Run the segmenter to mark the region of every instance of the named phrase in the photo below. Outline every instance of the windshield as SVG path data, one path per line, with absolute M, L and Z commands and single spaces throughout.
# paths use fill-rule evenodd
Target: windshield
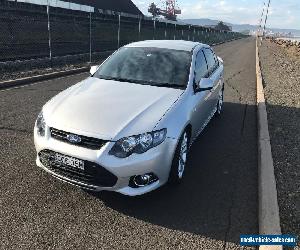
M 148 85 L 177 88 L 186 88 L 187 85 L 191 62 L 191 52 L 183 51 L 155 48 L 123 47 L 109 58 L 105 63 L 103 63 L 94 76 L 101 79 L 105 79 L 129 82 Z

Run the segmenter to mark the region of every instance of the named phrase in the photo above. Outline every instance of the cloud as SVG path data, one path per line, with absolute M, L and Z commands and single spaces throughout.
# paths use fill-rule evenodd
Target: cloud
M 232 23 L 243 24 L 249 24 L 256 25 L 260 18 L 264 0 L 177 0 L 178 4 L 182 10 L 182 15 L 180 15 L 180 19 L 204 18 L 208 18 L 220 20 Z M 269 27 L 290 28 L 300 29 L 300 7 L 299 0 L 287 0 L 283 1 L 271 1 L 271 5 L 269 13 L 268 24 Z M 148 7 L 152 2 L 160 3 L 163 1 L 159 0 L 133 0 L 134 3 L 140 8 L 143 13 L 148 15 L 147 11 Z M 161 3 L 160 7 L 163 7 Z

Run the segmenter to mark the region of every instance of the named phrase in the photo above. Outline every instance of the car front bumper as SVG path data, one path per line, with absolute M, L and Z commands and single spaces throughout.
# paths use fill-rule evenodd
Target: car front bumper
M 115 142 L 108 142 L 99 150 L 93 150 L 73 145 L 53 139 L 50 135 L 49 128 L 44 137 L 38 135 L 35 128 L 34 135 L 34 141 L 37 153 L 36 165 L 43 169 L 55 177 L 65 182 L 81 187 L 81 188 L 96 191 L 101 191 L 103 190 L 119 192 L 125 195 L 134 196 L 144 194 L 156 189 L 167 182 L 174 154 L 177 144 L 177 140 L 167 137 L 164 142 L 142 154 L 133 154 L 126 158 L 118 158 L 108 154 L 114 143 Z M 86 161 L 92 162 L 102 167 L 117 177 L 117 181 L 113 186 L 109 187 L 93 185 L 85 182 L 79 181 L 53 171 L 42 163 L 38 154 L 45 149 Z M 158 180 L 150 184 L 143 187 L 134 188 L 129 186 L 130 178 L 136 175 L 143 175 L 149 173 L 154 173 L 158 178 Z

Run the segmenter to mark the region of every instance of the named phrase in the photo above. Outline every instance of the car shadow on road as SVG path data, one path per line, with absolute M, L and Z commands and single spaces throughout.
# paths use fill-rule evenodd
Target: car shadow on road
M 190 151 L 186 175 L 183 183 L 178 186 L 166 185 L 154 192 L 138 197 L 128 197 L 120 194 L 108 192 L 93 193 L 91 194 L 100 199 L 109 207 L 131 217 L 167 228 L 195 234 L 219 240 L 231 242 L 238 244 L 240 234 L 254 234 L 258 232 L 257 211 L 257 145 L 256 122 L 256 106 L 243 104 L 225 103 L 224 112 L 220 118 L 214 118 L 192 146 Z

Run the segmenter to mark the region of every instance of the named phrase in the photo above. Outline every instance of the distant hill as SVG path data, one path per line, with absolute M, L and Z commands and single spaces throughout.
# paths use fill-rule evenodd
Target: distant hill
M 219 22 L 219 20 L 207 19 L 183 19 L 182 22 L 191 24 L 204 26 L 207 25 L 217 25 Z M 225 26 L 226 25 L 232 26 L 233 31 L 237 31 L 238 32 L 246 30 L 253 30 L 257 28 L 258 27 L 254 25 L 244 24 L 235 24 L 224 22 Z
M 217 25 L 219 21 L 219 20 L 208 19 L 202 18 L 204 19 L 184 19 L 180 20 L 181 22 L 190 24 L 203 26 L 208 25 Z M 239 32 L 247 30 L 255 30 L 257 29 L 257 25 L 243 24 L 235 24 L 224 22 L 224 24 L 231 26 L 232 26 L 233 31 Z M 285 29 L 271 28 L 272 31 L 277 32 L 283 32 L 287 33 L 291 32 L 292 33 L 296 36 L 300 36 L 300 30 L 292 29 Z

